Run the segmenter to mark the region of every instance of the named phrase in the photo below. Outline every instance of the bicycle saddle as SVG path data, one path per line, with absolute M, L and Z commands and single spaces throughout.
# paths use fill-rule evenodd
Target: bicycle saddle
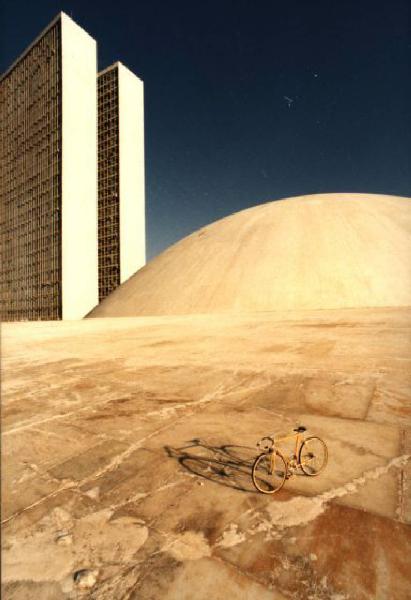
M 301 433 L 306 431 L 306 428 L 304 426 L 300 426 L 296 428 L 292 431 L 298 432 L 296 433 Z

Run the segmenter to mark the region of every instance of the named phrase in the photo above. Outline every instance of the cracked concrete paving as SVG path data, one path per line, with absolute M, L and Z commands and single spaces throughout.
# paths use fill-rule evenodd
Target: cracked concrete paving
M 20 323 L 2 325 L 2 535 L 3 591 L 7 599 L 108 599 L 198 600 L 226 598 L 355 600 L 408 598 L 411 585 L 409 558 L 411 546 L 410 462 L 411 446 L 410 414 L 411 310 L 406 308 L 267 313 L 240 315 L 99 319 L 78 322 Z M 318 477 L 295 476 L 273 497 L 258 494 L 251 483 L 251 465 L 257 453 L 256 443 L 262 435 L 287 431 L 299 423 L 327 441 L 330 459 L 325 472 Z

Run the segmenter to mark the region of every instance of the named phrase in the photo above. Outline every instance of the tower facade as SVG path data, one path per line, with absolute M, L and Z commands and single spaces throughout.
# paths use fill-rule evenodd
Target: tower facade
M 96 127 L 97 123 L 96 72 L 96 41 L 62 12 L 40 35 L 0 79 L 0 162 L 2 166 L 0 182 L 0 316 L 1 320 L 80 319 L 98 303 L 97 252 L 97 150 Z
M 119 61 L 98 74 L 98 250 L 99 272 L 99 301 L 103 299 L 121 283 L 127 279 L 145 264 L 145 184 L 144 161 L 144 111 L 143 82 L 123 65 Z
M 0 275 L 0 320 L 29 320 L 78 319 L 83 317 L 113 290 L 145 264 L 144 102 L 142 81 L 119 62 L 97 75 L 96 41 L 62 12 L 52 22 L 0 78 Z

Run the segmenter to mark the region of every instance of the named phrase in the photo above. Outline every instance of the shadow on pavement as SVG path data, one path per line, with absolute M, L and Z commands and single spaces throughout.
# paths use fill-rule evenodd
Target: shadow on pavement
M 209 445 L 204 441 L 197 438 L 189 441 L 187 445 L 179 448 L 174 448 L 166 445 L 164 448 L 168 456 L 177 460 L 189 472 L 224 486 L 242 491 L 258 493 L 252 482 L 251 475 L 253 463 L 258 453 L 255 448 L 230 444 L 218 446 Z

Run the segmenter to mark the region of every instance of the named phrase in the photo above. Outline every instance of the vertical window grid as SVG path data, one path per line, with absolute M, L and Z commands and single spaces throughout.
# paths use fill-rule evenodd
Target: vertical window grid
M 120 284 L 120 254 L 119 195 L 119 117 L 118 94 L 118 68 L 115 67 L 98 76 L 98 262 L 99 300 L 100 302 Z
M 61 319 L 61 226 L 60 222 L 61 194 L 61 51 L 60 23 L 56 23 L 0 81 L 0 161 L 2 165 L 0 177 L 0 318 L 5 321 L 28 320 Z

